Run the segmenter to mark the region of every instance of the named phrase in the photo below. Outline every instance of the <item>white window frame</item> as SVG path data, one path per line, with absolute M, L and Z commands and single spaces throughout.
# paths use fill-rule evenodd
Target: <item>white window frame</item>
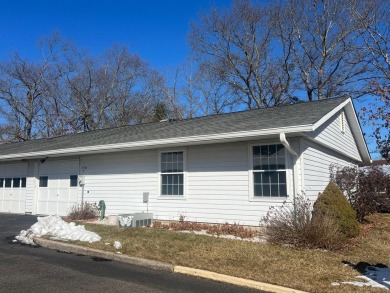
M 187 198 L 187 149 L 185 148 L 181 148 L 177 149 L 167 149 L 159 150 L 158 153 L 158 199 L 171 200 L 186 200 Z M 161 158 L 163 153 L 170 153 L 173 152 L 183 152 L 183 172 L 177 172 L 177 174 L 183 174 L 183 195 L 163 195 L 161 194 L 162 188 L 162 176 L 161 167 Z M 173 173 L 167 173 L 170 174 L 175 174 Z
M 290 156 L 286 148 L 284 148 L 285 154 L 285 167 L 286 177 L 286 186 L 287 196 L 254 196 L 254 179 L 253 160 L 253 147 L 260 146 L 270 145 L 274 145 L 283 144 L 279 141 L 267 141 L 265 142 L 263 141 L 258 143 L 254 142 L 248 144 L 248 162 L 249 166 L 248 170 L 249 194 L 249 201 L 261 201 L 284 202 L 289 196 L 292 193 L 291 182 L 292 171 L 290 165 Z

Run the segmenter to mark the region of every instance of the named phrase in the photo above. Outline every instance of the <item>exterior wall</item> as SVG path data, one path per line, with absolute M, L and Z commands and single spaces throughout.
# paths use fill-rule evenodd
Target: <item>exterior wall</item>
M 347 119 L 347 115 L 345 115 L 345 128 L 343 133 L 340 128 L 340 112 L 339 112 L 320 127 L 314 132 L 308 135 L 308 136 L 312 138 L 319 143 L 329 147 L 345 155 L 358 161 L 361 161 L 361 157 L 360 155 L 348 121 Z
M 170 149 L 132 151 L 80 156 L 78 174 L 84 178 L 85 185 L 84 190 L 78 188 L 78 202 L 84 201 L 97 203 L 103 199 L 106 203 L 106 215 L 126 213 L 145 212 L 152 212 L 155 218 L 163 220 L 178 220 L 180 215 L 184 215 L 186 220 L 216 223 L 236 223 L 244 225 L 258 225 L 271 206 L 280 205 L 287 198 L 254 198 L 250 197 L 253 187 L 251 181 L 250 158 L 251 145 L 281 143 L 277 140 L 267 141 L 242 142 L 191 146 L 173 149 L 185 151 L 187 164 L 185 180 L 185 196 L 181 198 L 160 197 L 160 190 L 159 157 L 160 151 L 169 151 Z M 295 137 L 287 139 L 294 151 L 299 155 L 295 158 L 287 152 L 287 170 L 288 200 L 292 200 L 294 178 L 292 172 L 293 168 L 296 174 L 297 190 L 305 192 L 313 201 L 329 182 L 329 166 L 333 164 L 344 166 L 354 164 L 354 160 L 348 158 L 308 139 Z M 25 165 L 25 172 L 28 176 L 27 183 L 26 212 L 36 213 L 39 175 L 49 166 L 50 159 L 45 163 L 32 161 Z M 143 203 L 143 192 L 149 192 L 149 204 Z M 75 160 L 69 157 L 58 159 L 58 166 L 62 166 L 59 162 Z M 45 173 L 51 173 L 52 168 Z
M 330 166 L 335 165 L 340 167 L 349 166 L 356 166 L 356 161 L 352 160 L 329 149 L 325 148 L 320 145 L 306 139 L 302 139 L 302 158 L 304 166 L 303 169 L 303 175 L 302 179 L 303 185 L 302 192 L 307 196 L 313 200 L 315 200 L 319 193 L 323 191 L 329 182 L 330 178 Z
M 192 146 L 175 150 L 186 149 L 187 167 L 185 185 L 185 196 L 181 198 L 160 197 L 158 155 L 160 150 L 149 150 L 86 156 L 80 159 L 81 174 L 85 176 L 84 201 L 97 202 L 102 199 L 106 202 L 106 215 L 114 214 L 152 211 L 155 218 L 163 220 L 178 220 L 180 215 L 184 215 L 186 220 L 217 223 L 237 223 L 245 225 L 259 225 L 260 220 L 267 212 L 270 206 L 282 203 L 286 198 L 277 199 L 273 198 L 256 199 L 250 198 L 249 193 L 250 186 L 249 179 L 251 175 L 248 158 L 249 142 Z M 149 205 L 143 203 L 143 192 L 149 192 Z M 288 183 L 292 184 L 292 179 L 291 171 L 288 171 Z M 287 167 L 291 169 L 290 161 Z

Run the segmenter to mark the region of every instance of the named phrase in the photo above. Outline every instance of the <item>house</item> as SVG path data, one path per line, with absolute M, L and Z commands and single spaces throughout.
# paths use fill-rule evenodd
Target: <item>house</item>
M 81 133 L 46 139 L 0 145 L 0 212 L 66 215 L 70 207 L 82 201 L 93 202 L 106 201 L 106 215 L 139 212 L 152 212 L 155 218 L 162 220 L 177 220 L 181 214 L 186 220 L 215 223 L 238 223 L 244 225 L 257 225 L 270 208 L 303 192 L 313 201 L 328 183 L 330 165 L 348 166 L 371 162 L 370 157 L 351 98 L 340 98 L 254 110 L 175 121 L 171 120 Z M 144 203 L 144 195 L 149 199 Z

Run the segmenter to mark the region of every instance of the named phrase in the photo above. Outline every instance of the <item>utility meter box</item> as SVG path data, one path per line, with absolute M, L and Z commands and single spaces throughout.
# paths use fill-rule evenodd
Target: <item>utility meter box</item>
M 131 214 L 119 214 L 118 217 L 118 224 L 119 228 L 133 228 L 140 227 L 151 226 L 153 222 L 153 213 L 135 213 Z

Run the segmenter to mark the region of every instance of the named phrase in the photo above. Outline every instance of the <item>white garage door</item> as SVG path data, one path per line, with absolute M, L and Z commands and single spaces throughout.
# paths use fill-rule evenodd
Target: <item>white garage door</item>
M 6 164 L 0 165 L 0 212 L 13 213 L 25 213 L 26 197 L 26 185 L 27 163 L 19 163 L 17 164 Z
M 37 201 L 37 214 L 42 214 L 49 215 L 56 214 L 62 216 L 64 216 L 68 214 L 71 207 L 77 204 L 78 192 L 78 180 L 79 164 L 78 160 L 68 160 L 66 161 L 47 161 L 40 165 L 39 170 L 38 196 Z

